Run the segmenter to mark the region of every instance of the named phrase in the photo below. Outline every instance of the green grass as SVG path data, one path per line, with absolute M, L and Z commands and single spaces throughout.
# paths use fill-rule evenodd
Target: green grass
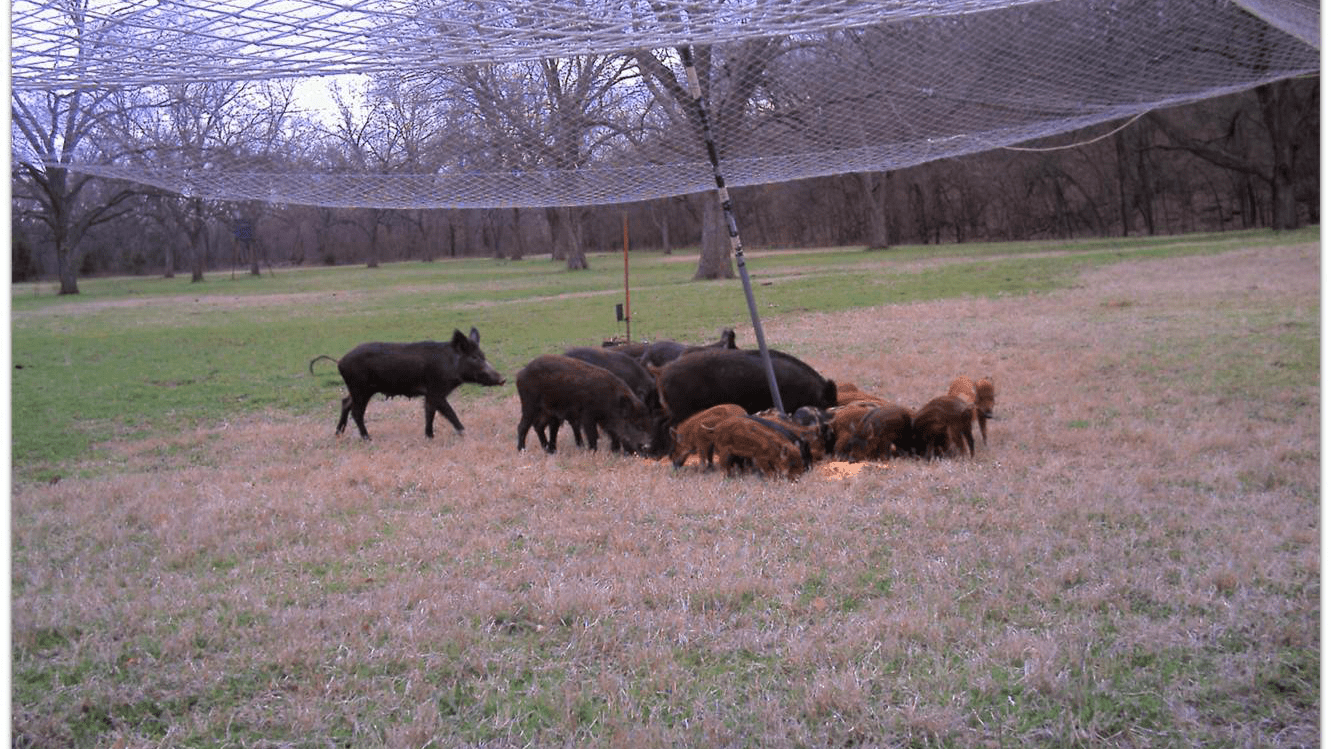
M 589 345 L 624 332 L 613 306 L 623 300 L 623 267 L 618 255 L 591 256 L 589 272 L 569 272 L 547 258 L 510 261 L 474 259 L 389 264 L 377 269 L 350 267 L 282 270 L 259 277 L 214 273 L 199 285 L 182 278 L 85 278 L 79 296 L 55 297 L 46 283 L 11 286 L 13 466 L 19 479 L 42 479 L 58 475 L 107 440 L 163 433 L 273 409 L 301 414 L 328 411 L 342 384 L 332 364 L 321 362 L 311 377 L 306 364 L 320 353 L 336 357 L 363 340 L 447 339 L 453 329 L 480 328 L 483 347 L 497 368 L 510 375 L 534 356 L 572 345 Z M 1290 234 L 1251 232 L 1140 239 L 913 247 L 871 253 L 859 249 L 750 253 L 747 260 L 761 314 L 767 316 L 956 297 L 1017 295 L 1063 288 L 1087 267 L 1134 258 L 1213 253 L 1241 246 L 1318 240 L 1317 229 Z M 632 332 L 637 339 L 711 340 L 723 326 L 740 330 L 742 345 L 753 345 L 748 311 L 738 280 L 691 282 L 694 265 L 689 257 L 634 254 L 630 260 Z M 1317 354 L 1298 331 L 1288 331 L 1298 347 L 1288 365 L 1290 377 L 1304 376 Z M 461 402 L 485 393 L 465 387 L 455 397 Z

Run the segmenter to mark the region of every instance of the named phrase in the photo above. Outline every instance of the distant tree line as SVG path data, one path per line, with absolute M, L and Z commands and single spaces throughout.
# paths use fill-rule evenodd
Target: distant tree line
M 12 94 L 12 264 L 14 281 L 56 278 L 62 293 L 78 293 L 77 278 L 100 274 L 174 275 L 186 272 L 198 282 L 209 272 L 238 269 L 259 275 L 265 266 L 365 264 L 458 257 L 518 258 L 548 253 L 571 269 L 586 267 L 586 254 L 621 249 L 626 221 L 630 250 L 640 252 L 699 251 L 698 278 L 734 275 L 717 200 L 709 192 L 636 203 L 578 207 L 406 210 L 224 202 L 62 168 L 65 163 L 137 164 L 169 169 L 224 162 L 233 170 L 427 175 L 446 168 L 560 170 L 596 163 L 626 139 L 656 149 L 659 161 L 697 159 L 698 141 L 674 105 L 683 92 L 663 60 L 646 53 L 460 68 L 421 83 L 385 75 L 371 80 L 363 99 L 339 92 L 337 117 L 315 121 L 297 110 L 291 81 L 195 83 L 127 90 Z M 731 189 L 745 247 L 857 246 L 885 248 L 903 244 L 1121 236 L 1259 227 L 1286 229 L 1319 222 L 1319 78 L 1273 82 L 1252 90 L 1057 136 L 1021 149 L 1004 149 L 899 169 Z M 737 44 L 724 64 L 710 65 L 708 49 L 700 49 L 700 68 L 712 108 L 733 109 L 755 97 L 759 78 L 748 73 L 770 50 Z M 628 130 L 626 111 L 645 112 Z

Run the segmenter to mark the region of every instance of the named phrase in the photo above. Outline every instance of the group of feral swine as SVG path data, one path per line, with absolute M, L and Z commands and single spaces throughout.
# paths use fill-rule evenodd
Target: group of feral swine
M 836 385 L 836 405 L 829 408 L 803 405 L 788 415 L 772 409 L 752 414 L 737 404 L 718 404 L 690 416 L 670 429 L 672 462 L 677 469 L 694 454 L 706 468 L 713 466 L 713 459 L 729 473 L 748 467 L 767 475 L 795 478 L 827 455 L 850 461 L 881 460 L 911 455 L 932 459 L 965 452 L 975 455 L 971 423 L 977 421 L 987 444 L 987 419 L 994 417 L 995 386 L 986 378 L 976 382 L 962 375 L 954 380 L 947 394 L 933 399 L 916 411 L 862 391 L 850 384 Z
M 599 432 L 606 433 L 612 449 L 655 457 L 669 456 L 677 468 L 695 454 L 706 468 L 717 462 L 728 473 L 752 469 L 766 475 L 796 477 L 826 455 L 859 462 L 912 455 L 930 459 L 975 451 L 971 424 L 977 421 L 987 443 L 986 420 L 993 417 L 995 390 L 991 381 L 956 377 L 947 394 L 933 399 L 916 411 L 825 378 L 803 361 L 781 351 L 768 350 L 784 413 L 774 407 L 768 372 L 760 352 L 736 348 L 734 330 L 724 330 L 718 342 L 696 346 L 667 341 L 569 348 L 561 354 L 538 355 L 514 377 L 521 405 L 516 446 L 524 450 L 528 432 L 534 429 L 542 449 L 555 453 L 560 425 L 569 423 L 576 443 L 597 450 Z M 343 398 L 337 433 L 342 433 L 351 415 L 364 439 L 370 439 L 364 424 L 365 406 L 373 395 L 425 397 L 425 435 L 432 438 L 434 413 L 442 413 L 460 434 L 464 429 L 445 397 L 462 382 L 500 386 L 506 380 L 488 364 L 479 346 L 479 334 L 474 327 L 469 336 L 455 330 L 451 343 L 371 343 L 358 346 L 336 362 L 350 394 Z
M 834 383 L 797 358 L 775 349 L 769 352 L 784 413 L 775 409 L 767 373 L 760 351 L 737 349 L 733 331 L 725 330 L 717 342 L 696 347 L 674 342 L 610 344 L 600 347 L 579 347 L 537 357 L 515 376 L 522 409 L 518 430 L 518 450 L 524 450 L 528 431 L 534 428 L 542 448 L 554 453 L 561 423 L 569 422 L 576 443 L 596 450 L 598 429 L 608 435 L 612 448 L 657 457 L 668 455 L 677 468 L 693 455 L 707 468 L 717 462 L 727 473 L 751 469 L 766 475 L 796 477 L 826 455 L 856 461 L 914 455 L 929 459 L 975 451 L 971 424 L 976 421 L 987 443 L 987 419 L 992 418 L 996 391 L 991 381 L 957 377 L 946 395 L 932 399 L 916 412 L 860 390 L 852 385 Z

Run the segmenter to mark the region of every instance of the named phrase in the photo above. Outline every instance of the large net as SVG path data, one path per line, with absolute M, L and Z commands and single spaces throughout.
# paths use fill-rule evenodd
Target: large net
M 374 94 L 352 113 L 364 118 L 366 139 L 384 138 L 374 160 L 337 161 L 292 149 L 203 142 L 106 158 L 75 158 L 70 169 L 212 199 L 387 208 L 511 207 L 610 204 L 698 192 L 714 186 L 676 49 L 693 47 L 727 182 L 739 187 L 851 172 L 889 170 L 1011 145 L 1098 125 L 1106 128 L 1148 110 L 1213 97 L 1319 70 L 1318 5 L 1303 0 L 1002 0 L 546 0 L 378 0 L 347 3 L 301 0 L 91 2 L 73 21 L 66 5 L 21 1 L 11 4 L 11 82 L 16 98 L 79 88 L 116 92 L 119 97 L 198 86 L 239 87 L 351 75 L 371 76 Z M 17 158 L 54 161 L 55 154 L 34 153 L 15 139 Z

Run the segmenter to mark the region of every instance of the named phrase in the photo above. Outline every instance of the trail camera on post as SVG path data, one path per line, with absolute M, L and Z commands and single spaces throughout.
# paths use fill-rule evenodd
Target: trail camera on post
M 234 278 L 235 255 L 234 248 L 244 244 L 244 256 L 250 260 L 251 266 L 250 274 L 256 276 L 261 275 L 259 267 L 257 252 L 254 251 L 254 225 L 250 219 L 242 218 L 234 220 L 233 229 L 233 234 L 235 242 L 233 249 L 233 269 L 232 274 Z

